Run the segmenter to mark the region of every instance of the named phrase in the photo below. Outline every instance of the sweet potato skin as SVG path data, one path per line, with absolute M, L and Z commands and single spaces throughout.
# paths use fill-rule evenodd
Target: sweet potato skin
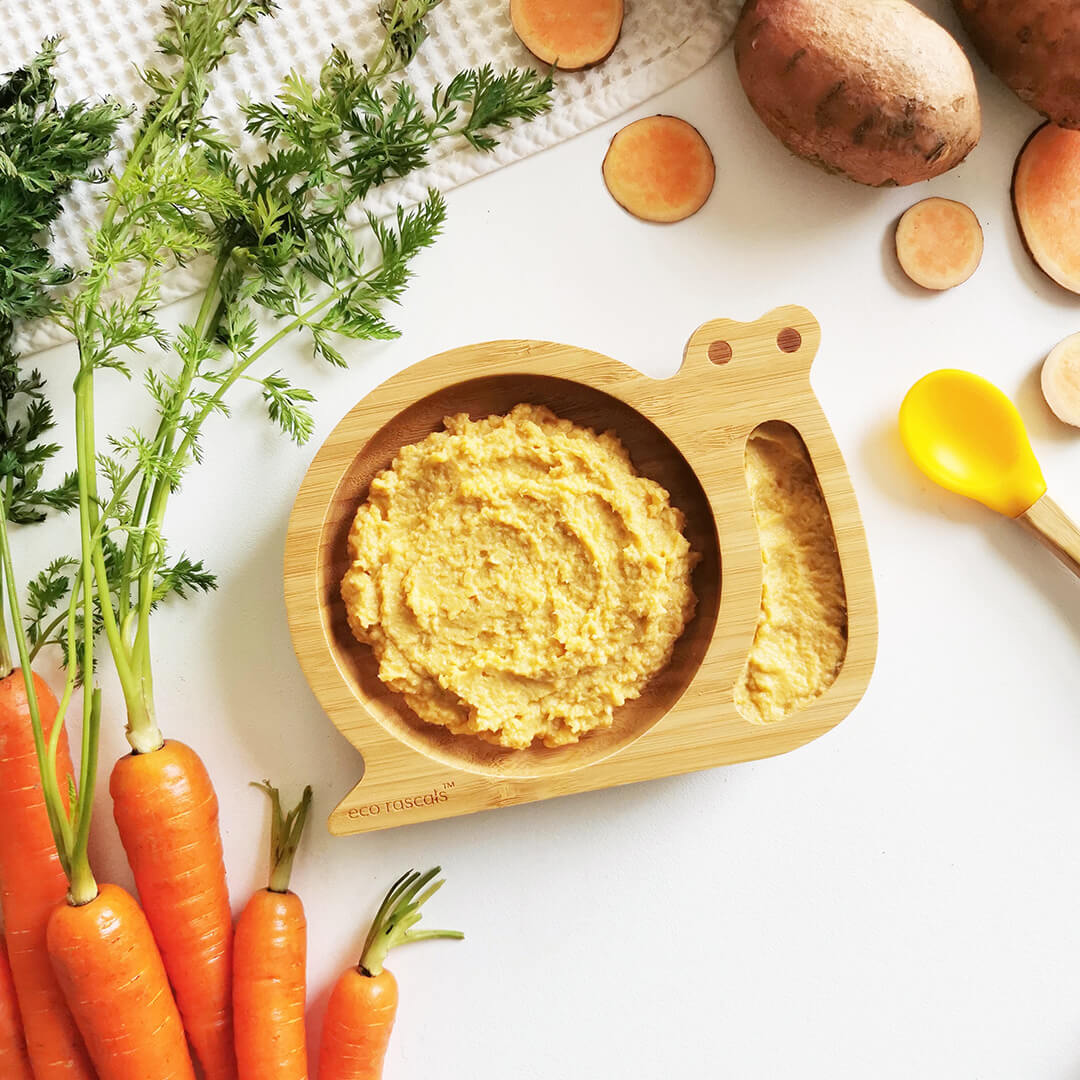
M 1080 0 L 952 0 L 961 21 L 977 50 L 991 69 L 1026 103 L 1061 127 L 1080 128 Z
M 739 76 L 750 103 L 766 125 L 792 152 L 822 167 L 870 186 L 906 185 L 933 178 L 956 166 L 972 151 L 981 136 L 981 114 L 973 72 L 961 48 L 948 32 L 905 0 L 747 0 L 735 34 L 735 53 Z

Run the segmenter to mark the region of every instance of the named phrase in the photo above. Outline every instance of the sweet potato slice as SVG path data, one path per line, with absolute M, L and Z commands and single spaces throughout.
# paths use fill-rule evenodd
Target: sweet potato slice
M 902 269 L 912 281 L 926 289 L 939 291 L 952 288 L 968 280 L 980 263 L 983 251 L 983 232 L 975 213 L 963 203 L 937 197 L 918 202 L 903 214 L 896 229 L 896 251 Z
M 1080 131 L 1047 124 L 1036 131 L 1024 146 L 1018 158 L 1013 181 L 1013 203 L 1019 228 L 1030 255 L 1046 274 L 1067 290 L 1080 294 Z
M 1080 332 L 1068 337 L 1057 345 L 1046 358 L 1042 369 L 1041 380 L 1042 390 L 1048 405 L 1058 418 L 1067 424 L 1080 428 Z
M 541 61 L 564 71 L 575 71 L 596 65 L 606 59 L 614 49 L 620 34 L 624 16 L 624 0 L 510 0 L 510 16 L 514 30 L 525 47 Z
M 603 163 L 603 176 L 609 191 L 618 203 L 637 218 L 653 223 L 674 223 L 695 214 L 708 199 L 715 181 L 715 164 L 709 148 L 701 134 L 689 123 L 673 116 L 657 115 L 636 121 L 621 130 L 613 137 Z

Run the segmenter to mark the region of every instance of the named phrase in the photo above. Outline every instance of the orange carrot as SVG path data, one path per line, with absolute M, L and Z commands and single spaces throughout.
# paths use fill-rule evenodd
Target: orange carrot
M 331 992 L 323 1027 L 319 1074 L 320 1080 L 379 1080 L 383 1073 L 383 1066 L 398 1007 L 398 986 L 393 973 L 386 969 L 374 976 L 354 966 L 341 976 Z
M 0 681 L 0 904 L 3 910 L 6 941 L 28 1049 L 37 1080 L 93 1080 L 93 1070 L 74 1021 L 66 1005 L 46 950 L 46 926 L 52 910 L 63 901 L 69 884 L 56 849 L 41 784 L 23 673 L 19 669 Z M 46 738 L 52 729 L 58 703 L 46 683 L 35 675 L 34 685 Z M 57 774 L 63 799 L 73 772 L 66 737 L 61 733 L 57 754 Z
M 306 787 L 300 804 L 287 815 L 282 813 L 279 792 L 268 784 L 259 785 L 272 799 L 271 873 L 268 888 L 254 893 L 237 923 L 235 948 L 234 1007 L 237 1063 L 240 1080 L 308 1080 L 305 1016 L 307 931 L 303 903 L 289 888 L 292 866 L 311 805 L 312 789 Z
M 461 932 L 441 930 L 413 931 L 413 927 L 421 920 L 421 908 L 444 883 L 437 878 L 441 868 L 436 867 L 423 874 L 413 871 L 400 878 L 387 893 L 371 926 L 359 965 L 343 974 L 332 990 L 324 1023 L 319 1062 L 319 1080 L 380 1080 L 398 1005 L 398 989 L 395 976 L 383 966 L 387 955 L 393 947 L 417 941 L 438 938 L 463 938 Z
M 85 448 L 81 439 L 79 451 L 81 564 L 78 582 L 73 577 L 67 616 L 67 680 L 60 704 L 32 670 L 32 655 L 19 602 L 8 533 L 8 512 L 0 512 L 0 569 L 22 678 L 6 677 L 0 712 L 0 764 L 8 774 L 6 783 L 0 780 L 0 796 L 19 809 L 36 806 L 38 813 L 16 821 L 0 807 L 0 836 L 5 842 L 5 860 L 2 866 L 5 908 L 32 900 L 53 906 L 43 924 L 30 927 L 44 945 L 58 986 L 86 1050 L 75 1043 L 63 1059 L 55 1042 L 47 1046 L 46 1071 L 39 1069 L 36 1055 L 31 1057 L 37 1080 L 78 1076 L 84 1080 L 142 1080 L 196 1080 L 181 1020 L 156 942 L 141 908 L 128 893 L 114 885 L 99 886 L 90 864 L 89 843 L 96 788 L 102 695 L 100 687 L 83 686 L 80 768 L 77 790 L 72 778 L 69 756 L 59 752 L 64 720 L 80 671 L 90 679 L 94 669 L 95 579 L 91 506 L 97 503 L 87 496 Z M 39 835 L 37 856 L 52 849 L 67 882 L 66 894 L 41 893 L 49 874 L 10 864 L 9 835 L 34 834 L 42 818 L 52 838 L 52 847 Z M 26 1007 L 19 979 L 19 953 L 11 950 L 22 1015 L 26 1025 L 43 1003 L 34 996 Z M 0 618 L 0 674 L 10 670 L 10 650 Z M 83 399 L 93 364 L 83 364 L 75 382 L 77 396 Z M 85 632 L 78 644 L 79 664 L 73 655 L 80 614 Z M 36 768 L 18 765 L 28 757 L 27 730 Z M 99 609 L 111 613 L 111 597 L 104 595 Z M 79 435 L 93 422 L 80 416 Z M 16 926 L 7 921 L 8 941 Z M 94 1066 L 83 1068 L 86 1054 Z
M 62 727 L 59 710 L 70 702 L 78 671 L 69 663 L 64 697 L 60 706 L 33 672 L 18 602 L 5 516 L 0 512 L 0 558 L 22 674 L 22 691 L 12 691 L 0 716 L 23 714 L 23 727 L 31 731 L 37 778 L 30 781 L 24 771 L 23 797 L 39 799 L 67 885 L 66 898 L 51 896 L 43 940 L 56 980 L 93 1066 L 78 1074 L 81 1080 L 144 1080 L 195 1080 L 195 1073 L 178 1010 L 150 926 L 134 898 L 115 885 L 99 886 L 91 868 L 88 850 L 96 783 L 102 696 L 100 688 L 84 688 L 80 772 L 77 792 L 70 776 L 70 762 L 57 753 Z M 5 897 L 35 897 L 38 882 L 17 867 L 14 880 L 3 866 Z M 93 591 L 87 554 L 88 528 L 83 508 L 83 588 L 72 595 L 84 597 L 83 615 L 88 624 L 92 617 Z M 94 636 L 88 632 L 81 641 L 81 671 L 94 671 Z M 42 1074 L 32 1056 L 36 1076 L 70 1077 L 77 1058 L 57 1059 L 57 1071 Z M 68 612 L 68 634 L 74 637 L 77 613 L 74 601 Z M 18 744 L 7 739 L 0 756 L 11 759 Z M 0 838 L 12 832 L 4 815 Z M 31 1012 L 21 1006 L 25 1021 Z M 0 784 L 4 798 L 11 794 Z
M 116 885 L 101 885 L 96 898 L 82 905 L 63 904 L 55 909 L 48 923 L 48 946 L 60 982 L 102 1080 L 196 1080 L 179 1014 L 149 924 L 134 898 Z
M 218 817 L 218 802 L 207 771 L 197 754 L 184 744 L 170 740 L 151 752 L 130 754 L 116 763 L 110 784 L 115 819 L 137 886 L 140 900 L 159 947 L 188 1035 L 207 1080 L 235 1080 L 231 999 L 233 930 Z
M 27 1054 L 22 1024 L 15 992 L 15 987 L 2 938 L 0 938 L 0 1076 L 7 1080 L 34 1080 Z

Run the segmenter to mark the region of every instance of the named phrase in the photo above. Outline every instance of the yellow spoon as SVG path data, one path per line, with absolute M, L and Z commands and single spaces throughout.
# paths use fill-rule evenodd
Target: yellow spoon
M 917 466 L 932 480 L 946 489 L 973 499 L 1026 526 L 1073 572 L 1080 577 L 1080 529 L 1046 493 L 1047 486 L 1019 413 L 1004 393 L 987 380 L 968 372 L 946 369 L 928 374 L 910 389 L 900 409 L 900 430 L 903 443 Z

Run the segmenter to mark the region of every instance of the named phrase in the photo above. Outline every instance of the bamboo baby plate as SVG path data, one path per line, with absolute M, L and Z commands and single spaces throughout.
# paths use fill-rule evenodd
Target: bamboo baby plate
M 363 777 L 330 817 L 330 831 L 343 836 L 776 755 L 798 747 L 830 730 L 854 708 L 868 684 L 876 652 L 876 607 L 868 551 L 852 485 L 837 444 L 809 383 L 810 366 L 820 343 L 820 327 L 807 309 L 791 306 L 776 309 L 755 323 L 712 320 L 693 333 L 676 376 L 656 381 L 604 356 L 565 345 L 515 339 L 468 346 L 431 357 L 392 377 L 352 408 L 320 448 L 301 486 L 289 523 L 285 559 L 285 595 L 295 650 L 310 685 L 333 722 L 363 756 Z M 373 652 L 353 639 L 338 588 L 348 564 L 347 534 L 373 477 L 390 464 L 399 448 L 440 429 L 445 416 L 466 411 L 474 418 L 505 413 L 520 402 L 544 404 L 561 417 L 620 437 L 639 472 L 663 484 L 686 517 L 686 537 L 703 557 L 693 576 L 699 609 L 675 647 L 671 663 L 649 682 L 641 697 L 618 708 L 613 726 L 561 748 L 506 749 L 423 722 L 379 678 Z M 744 468 L 746 439 L 760 423 L 785 420 L 802 434 L 832 519 L 848 607 L 848 645 L 837 681 L 805 709 L 772 724 L 751 723 L 736 710 L 732 692 L 752 645 L 761 602 L 762 561 Z

